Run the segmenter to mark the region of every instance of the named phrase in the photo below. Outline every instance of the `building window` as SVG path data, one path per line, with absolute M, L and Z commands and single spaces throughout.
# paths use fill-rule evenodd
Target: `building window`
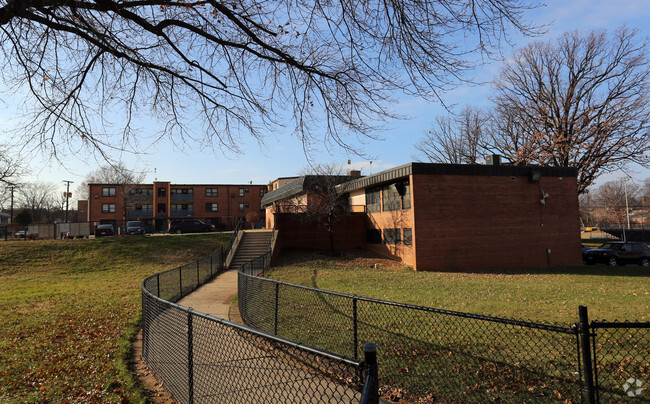
M 206 212 L 217 212 L 218 210 L 218 203 L 206 203 Z
M 171 191 L 170 191 L 172 195 L 183 194 L 193 194 L 193 189 L 191 188 L 171 188 Z
M 404 228 L 403 231 L 403 244 L 406 245 L 412 245 L 412 229 L 410 228 Z
M 166 195 L 166 188 L 162 187 L 160 188 L 158 188 L 158 197 L 165 197 Z
M 403 209 L 410 209 L 410 188 L 408 180 L 398 181 L 398 182 L 383 186 L 382 189 L 383 211 L 393 211 Z
M 190 204 L 172 204 L 171 207 L 172 210 L 193 210 L 192 207 L 194 205 Z
M 242 197 L 244 196 L 244 188 L 239 188 L 239 196 Z
M 244 211 L 244 203 L 239 203 L 239 211 L 242 212 Z
M 142 206 L 141 204 L 137 204 L 134 206 L 134 210 L 139 210 L 141 211 L 142 210 Z
M 153 204 L 143 204 L 142 206 L 142 210 L 144 211 L 148 211 L 153 212 Z
M 384 229 L 383 232 L 383 236 L 384 244 L 401 244 L 401 229 L 397 228 L 398 229 Z
M 112 197 L 116 196 L 116 188 L 114 187 L 103 187 L 102 190 L 102 196 L 105 197 Z
M 266 192 L 265 188 L 260 188 L 260 197 L 263 197 L 264 196 Z
M 381 210 L 380 199 L 380 188 L 377 187 L 373 188 L 366 189 L 366 203 L 368 212 L 378 212 Z
M 133 188 L 129 191 L 131 195 L 144 195 L 149 196 L 153 195 L 153 190 L 150 188 Z
M 218 195 L 218 188 L 206 188 L 206 192 L 205 196 L 208 197 L 217 197 Z
M 116 205 L 114 204 L 102 204 L 102 213 L 115 213 L 116 211 Z
M 382 239 L 381 236 L 381 230 L 377 229 L 368 229 L 367 232 L 367 243 L 372 244 L 381 244 Z
M 166 213 L 166 204 L 164 203 L 159 203 L 158 202 L 157 213 L 161 214 L 162 212 L 163 214 Z M 160 192 L 160 189 L 159 190 Z

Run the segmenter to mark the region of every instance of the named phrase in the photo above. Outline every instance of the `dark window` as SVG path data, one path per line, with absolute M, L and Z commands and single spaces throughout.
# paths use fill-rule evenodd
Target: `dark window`
M 217 212 L 218 210 L 218 203 L 206 203 L 206 212 Z
M 105 197 L 114 197 L 116 194 L 116 188 L 114 187 L 103 187 L 102 190 L 102 196 Z
M 383 211 L 393 211 L 403 209 L 410 209 L 410 188 L 408 180 L 403 180 L 382 187 Z
M 244 211 L 244 203 L 239 203 L 239 211 L 242 212 Z
M 116 209 L 116 205 L 114 204 L 102 204 L 102 213 L 115 213 Z
M 368 212 L 380 212 L 380 190 L 378 187 L 366 189 L 366 203 Z
M 157 213 L 166 213 L 166 204 L 164 203 L 159 203 L 158 202 Z M 160 192 L 160 189 L 159 190 Z
M 403 244 L 406 245 L 412 245 L 412 229 L 410 228 L 404 228 L 403 231 Z
M 384 244 L 400 244 L 401 242 L 401 229 L 397 228 L 399 229 L 384 229 L 383 232 L 383 236 Z
M 263 197 L 265 195 L 266 191 L 264 188 L 260 188 L 260 196 Z
M 166 195 L 166 188 L 162 187 L 160 188 L 158 188 L 158 197 L 165 197 Z
M 244 196 L 244 188 L 239 188 L 239 196 L 242 197 Z
M 136 204 L 134 208 L 136 210 L 142 210 L 143 205 L 139 204 Z
M 218 188 L 206 188 L 206 197 L 217 197 L 218 195 Z
M 372 244 L 381 244 L 381 230 L 377 229 L 368 229 L 367 232 L 367 243 Z
M 193 194 L 193 189 L 189 188 L 172 188 L 171 190 L 171 194 Z

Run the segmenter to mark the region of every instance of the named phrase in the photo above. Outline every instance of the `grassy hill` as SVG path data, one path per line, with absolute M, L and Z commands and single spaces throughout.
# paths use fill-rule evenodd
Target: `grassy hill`
M 151 237 L 111 237 L 102 239 L 0 242 L 0 375 L 0 402 L 137 402 L 143 399 L 140 389 L 135 385 L 126 366 L 129 359 L 130 340 L 136 331 L 141 311 L 140 284 L 147 276 L 188 262 L 208 254 L 229 241 L 227 233 L 206 235 Z

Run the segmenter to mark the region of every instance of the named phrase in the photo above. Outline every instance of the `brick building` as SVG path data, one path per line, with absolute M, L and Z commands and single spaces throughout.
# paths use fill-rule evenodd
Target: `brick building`
M 337 186 L 338 192 L 348 203 L 348 219 L 341 218 L 336 230 L 337 238 L 351 239 L 346 244 L 352 247 L 364 247 L 401 260 L 416 270 L 453 271 L 479 271 L 581 264 L 578 202 L 577 195 L 576 170 L 571 168 L 535 167 L 500 165 L 465 165 L 410 163 L 377 174 L 350 180 Z M 292 185 L 288 184 L 267 194 L 261 203 L 267 208 L 267 226 L 277 220 L 281 240 L 283 229 L 292 234 L 306 230 L 299 222 L 285 219 L 281 207 L 284 201 L 294 198 L 288 190 Z M 300 247 L 305 247 L 306 238 L 293 241 L 285 239 L 281 246 L 289 247 L 300 241 Z M 312 247 L 323 247 L 323 237 L 312 236 Z M 294 194 L 307 192 L 294 184 Z M 363 221 L 349 219 L 360 214 L 365 217 Z
M 251 184 L 240 185 L 226 184 L 173 184 L 169 182 L 156 181 L 152 184 L 89 184 L 89 199 L 87 209 L 87 218 L 92 225 L 105 224 L 123 225 L 125 220 L 142 220 L 149 231 L 166 231 L 171 219 L 195 218 L 214 225 L 218 230 L 232 229 L 240 218 L 245 218 L 249 212 L 259 212 L 261 222 L 264 220 L 264 210 L 260 209 L 260 202 L 267 190 L 267 185 Z

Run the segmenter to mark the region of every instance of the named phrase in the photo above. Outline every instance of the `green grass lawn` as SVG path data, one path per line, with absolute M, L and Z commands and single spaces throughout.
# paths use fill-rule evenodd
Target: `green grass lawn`
M 385 259 L 353 258 L 347 255 L 334 260 L 320 253 L 313 253 L 309 259 L 287 255 L 279 265 L 272 268 L 269 277 L 291 283 L 360 296 L 430 307 L 471 313 L 536 321 L 571 323 L 578 321 L 578 305 L 587 305 L 591 319 L 650 321 L 650 269 L 632 265 L 612 268 L 604 266 L 582 266 L 529 271 L 509 271 L 505 273 L 471 273 L 415 272 L 406 267 Z M 373 262 L 380 263 L 378 268 L 371 268 Z
M 391 398 L 404 392 L 425 401 L 456 402 L 572 402 L 580 401 L 576 339 L 574 334 L 471 319 L 358 301 L 358 349 L 366 341 L 377 342 L 380 377 Z M 505 273 L 468 273 L 414 272 L 394 261 L 347 252 L 334 259 L 316 251 L 310 254 L 301 251 L 286 253 L 270 272 L 268 277 L 291 283 L 371 298 L 476 314 L 511 318 L 539 323 L 556 323 L 566 329 L 578 320 L 578 305 L 588 306 L 591 319 L 650 321 L 650 269 L 636 266 L 611 268 L 604 266 L 584 266 L 531 271 L 509 271 Z M 349 356 L 355 353 L 351 299 L 282 285 L 279 289 L 278 334 L 287 338 Z M 602 372 L 599 380 L 603 385 L 616 386 L 611 397 L 618 397 L 620 384 L 633 374 L 644 379 L 648 376 L 646 333 L 626 332 L 610 342 L 606 332 L 602 332 L 597 344 L 599 351 L 599 369 L 612 368 L 616 372 Z M 274 289 L 268 286 L 257 288 L 266 292 L 266 316 L 258 319 L 271 333 L 274 319 Z
M 130 339 L 136 333 L 141 311 L 141 283 L 149 275 L 181 265 L 210 253 L 229 241 L 228 233 L 195 236 L 143 237 L 111 237 L 102 239 L 0 242 L 0 249 L 0 382 L 0 402 L 125 402 L 143 401 L 142 391 L 134 382 L 127 367 L 130 356 Z

